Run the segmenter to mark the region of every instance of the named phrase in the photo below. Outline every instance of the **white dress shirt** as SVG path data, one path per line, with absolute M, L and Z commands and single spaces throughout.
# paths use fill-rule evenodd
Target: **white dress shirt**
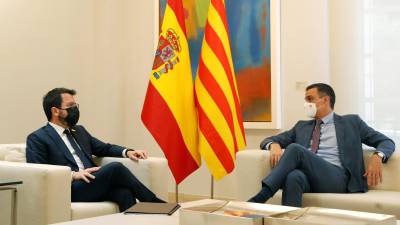
M 54 128 L 61 138 L 71 153 L 74 159 L 77 164 L 80 171 L 85 169 L 83 164 L 82 162 L 76 153 L 74 149 L 68 139 L 66 134 L 64 132 L 66 129 L 56 124 L 49 122 L 50 125 Z M 79 144 L 75 141 L 78 147 L 80 148 Z

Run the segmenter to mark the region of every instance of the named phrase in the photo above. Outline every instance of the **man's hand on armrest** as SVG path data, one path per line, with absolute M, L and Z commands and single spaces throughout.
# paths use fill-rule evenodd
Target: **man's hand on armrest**
M 272 168 L 274 168 L 276 166 L 280 159 L 283 153 L 283 152 L 279 144 L 277 143 L 272 143 L 269 145 L 270 153 L 270 163 Z
M 371 157 L 367 167 L 367 169 L 364 175 L 367 179 L 368 186 L 373 187 L 377 185 L 382 182 L 382 157 L 377 154 L 373 154 Z
M 140 159 L 147 159 L 148 155 L 146 151 L 140 150 L 136 150 L 128 149 L 126 152 L 126 156 L 132 160 L 134 161 L 138 161 Z

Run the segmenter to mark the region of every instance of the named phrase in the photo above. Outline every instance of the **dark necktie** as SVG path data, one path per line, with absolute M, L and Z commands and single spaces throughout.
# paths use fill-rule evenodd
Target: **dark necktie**
M 67 129 L 63 132 L 66 134 L 69 141 L 71 145 L 75 151 L 75 152 L 82 162 L 85 168 L 89 168 L 93 166 L 92 162 L 90 161 L 84 152 L 80 149 L 75 140 L 69 129 Z
M 322 120 L 318 119 L 316 122 L 315 127 L 312 134 L 312 144 L 311 149 L 314 153 L 318 153 L 317 152 L 319 146 L 321 131 L 321 126 Z

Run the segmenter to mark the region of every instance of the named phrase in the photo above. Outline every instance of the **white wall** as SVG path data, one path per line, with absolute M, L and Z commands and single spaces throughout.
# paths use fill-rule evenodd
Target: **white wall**
M 362 83 L 363 63 L 363 49 L 363 23 L 362 19 L 363 7 L 363 0 L 354 0 L 350 1 L 344 0 L 331 0 L 329 3 L 329 18 L 330 40 L 330 71 L 332 79 L 331 80 L 337 96 L 337 103 L 335 109 L 336 112 L 343 114 L 355 113 L 359 112 L 361 103 L 358 101 L 362 95 L 362 87 L 364 84 Z
M 77 99 L 80 104 L 82 113 L 81 121 L 91 131 L 98 136 L 110 141 L 120 143 L 124 141 L 124 128 L 123 93 L 125 75 L 122 70 L 121 61 L 126 58 L 122 53 L 123 44 L 121 40 L 123 35 L 121 24 L 123 20 L 119 14 L 123 4 L 113 4 L 114 1 L 48 0 L 35 1 L 25 0 L 0 0 L 0 78 L 1 82 L 0 95 L 2 110 L 0 110 L 1 125 L 0 138 L 1 143 L 24 142 L 27 135 L 44 124 L 46 120 L 41 107 L 42 96 L 51 88 L 63 86 L 73 88 L 78 91 Z
M 71 87 L 78 90 L 78 100 L 81 106 L 82 116 L 81 122 L 97 137 L 115 143 L 148 150 L 152 156 L 163 156 L 161 151 L 141 122 L 140 115 L 153 58 L 155 13 L 154 1 L 122 0 L 85 1 L 77 0 L 42 0 L 38 1 L 24 0 L 0 0 L 0 100 L 2 107 L 0 111 L 0 143 L 24 142 L 27 134 L 44 124 L 45 120 L 41 107 L 41 97 L 50 89 L 57 86 Z M 288 129 L 299 119 L 305 117 L 301 113 L 304 92 L 303 87 L 296 89 L 296 83 L 329 82 L 331 70 L 329 45 L 332 44 L 329 34 L 329 17 L 328 0 L 281 0 L 281 77 L 283 128 Z M 204 166 L 182 183 L 180 192 L 196 195 L 209 195 L 210 176 Z M 233 178 L 228 176 L 216 184 L 215 194 L 219 197 L 234 197 Z M 279 131 L 255 130 L 246 130 L 248 148 L 258 148 L 258 144 L 265 136 L 274 134 Z M 174 192 L 174 184 L 171 176 L 169 190 Z
M 0 143 L 24 142 L 27 134 L 42 125 L 46 120 L 41 108 L 41 99 L 47 90 L 56 86 L 65 86 L 74 87 L 84 94 L 89 80 L 89 76 L 93 75 L 94 63 L 93 59 L 94 41 L 93 25 L 94 21 L 93 1 L 81 1 L 77 0 L 61 1 L 44 0 L 40 1 L 20 0 L 0 0 L 0 78 L 1 82 L 0 95 L 1 108 L 0 113 L 1 122 L 0 129 Z

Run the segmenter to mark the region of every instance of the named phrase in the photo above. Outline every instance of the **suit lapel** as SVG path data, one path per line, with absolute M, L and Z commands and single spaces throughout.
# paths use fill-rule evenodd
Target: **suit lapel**
M 92 156 L 89 154 L 85 144 L 86 142 L 84 140 L 83 136 L 79 130 L 75 127 L 71 130 L 73 136 L 77 142 L 79 146 L 86 156 L 90 158 L 88 159 L 92 159 Z
M 46 131 L 51 138 L 54 142 L 56 146 L 56 148 L 60 149 L 63 153 L 64 155 L 67 159 L 78 167 L 78 166 L 71 153 L 67 147 L 64 142 L 56 131 L 51 125 L 47 124 L 47 125 L 45 128 Z
M 338 149 L 341 155 L 343 156 L 345 135 L 345 130 L 344 125 L 342 119 L 343 118 L 335 113 L 334 116 L 334 120 L 336 135 L 337 139 Z
M 305 124 L 303 129 L 302 132 L 303 132 L 302 139 L 300 143 L 307 148 L 311 147 L 310 146 L 311 138 L 312 138 L 312 134 L 315 124 L 315 120 L 310 120 Z

